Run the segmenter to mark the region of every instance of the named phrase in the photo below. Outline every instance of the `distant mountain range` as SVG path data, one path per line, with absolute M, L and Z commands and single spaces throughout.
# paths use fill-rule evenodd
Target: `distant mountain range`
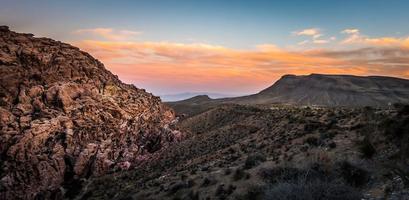
M 351 107 L 364 106 L 385 107 L 394 103 L 409 103 L 409 80 L 405 79 L 391 77 L 377 76 L 330 75 L 318 74 L 302 75 L 304 76 L 289 75 L 285 75 L 279 79 L 276 83 L 256 94 L 246 96 L 230 98 L 214 99 L 207 96 L 198 96 L 178 102 L 168 103 L 178 112 L 189 113 L 193 112 L 196 113 L 216 105 L 229 103 L 254 105 L 259 104 L 281 104 L 298 105 L 321 106 L 344 106 Z
M 162 101 L 169 102 L 171 102 L 183 100 L 197 96 L 201 95 L 205 95 L 210 97 L 211 98 L 216 99 L 221 98 L 234 97 L 241 96 L 237 94 L 226 94 L 218 93 L 200 92 L 183 92 L 185 93 L 169 94 L 163 95 L 159 95 Z

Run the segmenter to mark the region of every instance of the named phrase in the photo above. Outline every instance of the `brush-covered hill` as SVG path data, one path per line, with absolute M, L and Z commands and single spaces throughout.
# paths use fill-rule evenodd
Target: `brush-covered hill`
M 197 115 L 185 119 L 177 123 L 179 127 L 189 133 L 184 141 L 177 143 L 159 155 L 158 159 L 144 163 L 133 170 L 111 174 L 91 180 L 78 197 L 78 199 L 123 199 L 132 200 L 147 199 L 151 200 L 168 199 L 198 200 L 205 199 L 258 200 L 346 200 L 405 199 L 409 194 L 409 149 L 406 145 L 409 141 L 409 107 L 393 108 L 389 110 L 367 108 L 316 108 L 285 106 L 278 106 L 266 108 L 246 105 L 221 105 Z
M 46 38 L 37 38 L 32 35 L 13 32 L 7 26 L 0 26 L 0 174 L 0 199 L 59 199 L 68 197 L 82 187 L 82 180 L 116 170 L 132 168 L 134 164 L 147 159 L 161 149 L 180 139 L 181 133 L 172 129 L 172 122 L 175 118 L 173 111 L 161 103 L 160 99 L 132 85 L 124 84 L 101 63 L 90 55 L 68 44 Z

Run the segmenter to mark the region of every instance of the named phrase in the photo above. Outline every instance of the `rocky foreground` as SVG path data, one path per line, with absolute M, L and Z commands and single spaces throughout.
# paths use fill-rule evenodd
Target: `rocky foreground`
M 37 38 L 32 35 L 12 32 L 6 26 L 0 26 L 0 174 L 0 199 L 58 199 L 75 194 L 82 185 L 83 180 L 93 176 L 97 176 L 117 170 L 133 168 L 137 163 L 142 162 L 170 144 L 181 139 L 182 134 L 172 128 L 175 118 L 173 111 L 162 104 L 159 98 L 133 86 L 122 83 L 118 78 L 106 69 L 103 64 L 88 54 L 73 46 L 46 38 Z

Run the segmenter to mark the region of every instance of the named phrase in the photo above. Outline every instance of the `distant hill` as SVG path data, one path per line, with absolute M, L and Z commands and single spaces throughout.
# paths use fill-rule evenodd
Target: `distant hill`
M 384 107 L 394 103 L 409 103 L 409 80 L 405 79 L 391 77 L 377 76 L 330 75 L 318 74 L 312 74 L 303 76 L 289 75 L 285 75 L 271 86 L 254 95 L 231 98 L 215 99 L 201 97 L 201 98 L 196 97 L 182 101 L 168 104 L 178 112 L 188 113 L 193 111 L 185 112 L 189 109 L 194 109 L 193 114 L 202 111 L 215 105 L 232 103 L 237 104 L 247 104 L 251 105 L 262 104 L 281 104 L 319 106 L 343 106 L 350 107 L 365 106 Z
M 163 101 L 167 102 L 171 102 L 183 100 L 191 98 L 196 96 L 205 95 L 210 96 L 208 97 L 216 99 L 220 98 L 235 97 L 240 95 L 230 94 L 213 93 L 205 92 L 184 92 L 186 93 L 169 94 L 163 95 L 159 95 L 162 100 Z

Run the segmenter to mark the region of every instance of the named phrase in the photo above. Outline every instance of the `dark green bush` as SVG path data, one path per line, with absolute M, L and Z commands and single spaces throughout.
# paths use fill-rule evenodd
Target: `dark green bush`
M 258 153 L 256 154 L 250 155 L 246 158 L 244 166 L 245 169 L 250 169 L 258 165 L 262 162 L 265 162 L 266 161 L 266 157 L 263 155 Z
M 304 140 L 304 144 L 306 143 L 310 145 L 311 146 L 316 146 L 320 145 L 321 142 L 320 141 L 317 137 L 312 136 L 310 137 L 309 137 Z
M 375 153 L 376 153 L 376 149 L 375 148 L 367 137 L 365 137 L 364 140 L 363 140 L 358 144 L 358 148 L 360 152 L 364 158 L 372 158 Z

